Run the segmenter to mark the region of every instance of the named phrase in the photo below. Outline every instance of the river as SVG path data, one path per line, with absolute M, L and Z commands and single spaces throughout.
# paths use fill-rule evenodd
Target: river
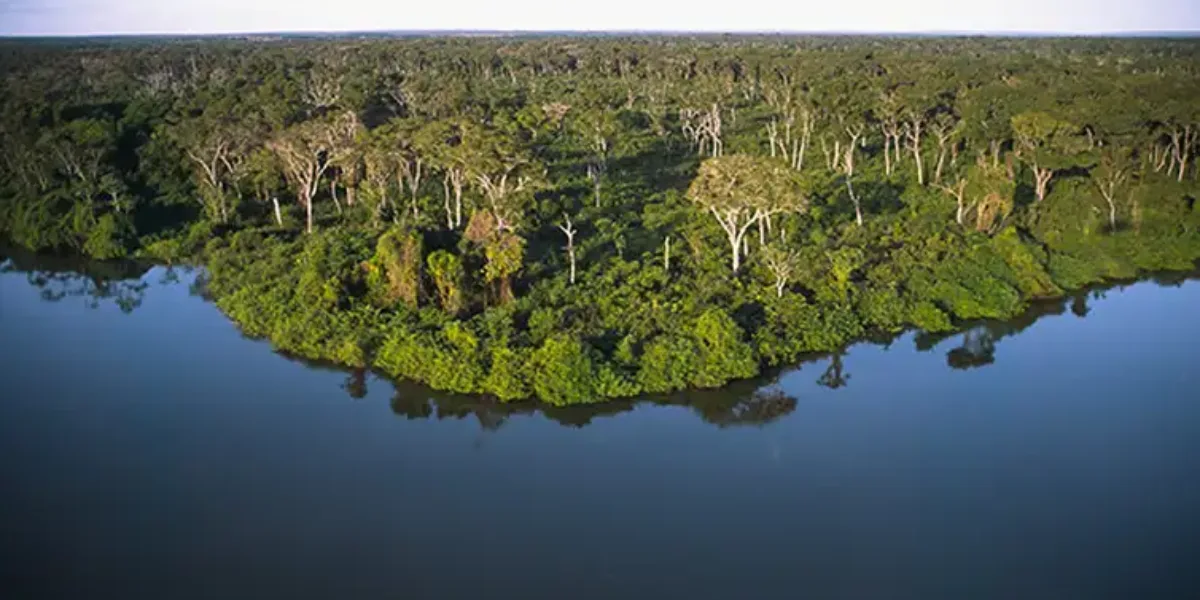
M 0 278 L 0 584 L 6 598 L 1180 598 L 1200 582 L 1200 281 L 1181 277 L 1136 283 L 1042 304 L 1014 323 L 976 323 L 965 332 L 936 338 L 909 333 L 884 343 L 867 343 L 731 389 L 567 411 L 454 397 L 279 356 L 264 342 L 247 339 L 192 287 L 194 272 L 112 265 L 83 277 L 72 266 L 9 261 Z

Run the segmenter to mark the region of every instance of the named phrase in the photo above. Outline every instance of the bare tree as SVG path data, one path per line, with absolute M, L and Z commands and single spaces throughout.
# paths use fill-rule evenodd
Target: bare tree
M 901 142 L 904 130 L 901 128 L 899 107 L 894 93 L 886 93 L 882 95 L 878 112 L 879 125 L 884 142 L 883 152 L 885 161 L 885 175 L 891 176 L 900 160 Z M 895 154 L 894 160 L 892 156 L 893 150 Z
M 680 109 L 681 128 L 683 133 L 692 143 L 696 148 L 699 154 L 703 156 L 707 153 L 711 157 L 717 157 L 723 155 L 722 126 L 720 105 L 714 101 L 709 109 L 705 110 L 690 108 Z
M 1109 217 L 1110 231 L 1116 231 L 1117 223 L 1117 206 L 1116 199 L 1120 191 L 1131 178 L 1131 159 L 1128 152 L 1109 145 L 1101 155 L 1100 162 L 1092 173 L 1092 178 L 1109 208 Z
M 564 212 L 564 223 L 557 227 L 563 232 L 567 239 L 566 249 L 568 254 L 570 269 L 570 275 L 569 279 L 571 284 L 574 285 L 576 278 L 576 258 L 574 241 L 577 231 L 568 215 Z
M 930 123 L 930 130 L 938 145 L 938 151 L 933 181 L 936 184 L 940 183 L 945 165 L 946 159 L 952 148 L 952 143 L 958 124 L 954 116 L 947 113 L 940 113 Z
M 1177 172 L 1177 181 L 1182 182 L 1191 156 L 1192 149 L 1197 140 L 1197 135 L 1200 129 L 1194 127 L 1190 124 L 1180 126 L 1175 126 L 1169 133 L 1171 141 L 1172 167 L 1168 171 L 1168 175 L 1173 171 Z
M 909 147 L 913 155 L 917 171 L 918 185 L 925 185 L 924 166 L 921 151 L 921 144 L 925 122 L 925 118 L 923 114 L 917 111 L 911 111 L 907 121 L 904 126 L 903 132 L 909 143 Z
M 531 177 L 520 173 L 523 163 L 513 162 L 502 166 L 497 170 L 489 172 L 476 172 L 475 179 L 487 203 L 487 207 L 494 219 L 494 224 L 497 231 L 514 231 L 520 218 L 521 208 L 520 198 L 531 182 Z
M 855 167 L 854 156 L 855 158 L 855 145 L 851 144 L 846 148 L 845 157 L 842 164 L 844 177 L 849 196 L 853 204 L 855 211 L 857 225 L 861 227 L 864 223 L 864 220 L 860 200 L 854 190 L 852 182 L 854 177 Z
M 808 101 L 798 96 L 789 77 L 784 75 L 780 86 L 768 86 L 764 93 L 767 103 L 776 113 L 766 127 L 770 157 L 782 156 L 795 170 L 802 170 L 817 118 L 817 111 Z

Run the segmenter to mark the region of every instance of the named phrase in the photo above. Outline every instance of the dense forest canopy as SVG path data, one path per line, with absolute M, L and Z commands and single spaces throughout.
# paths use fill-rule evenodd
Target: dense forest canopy
M 567 404 L 725 384 L 862 337 L 915 327 L 934 335 L 973 319 L 1012 317 L 1035 299 L 1149 270 L 1191 269 L 1200 255 L 1197 152 L 1200 139 L 1200 42 L 1187 39 L 1082 39 L 711 36 L 336 37 L 328 38 L 0 41 L 0 234 L 25 247 L 111 259 L 135 255 L 207 265 L 209 294 L 246 331 L 297 355 L 365 367 L 454 392 Z

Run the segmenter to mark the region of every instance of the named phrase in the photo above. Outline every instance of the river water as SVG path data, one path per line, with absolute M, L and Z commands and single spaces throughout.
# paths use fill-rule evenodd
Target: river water
M 1026 317 L 1009 323 L 980 323 L 949 337 L 905 335 L 885 343 L 868 343 L 726 390 L 563 411 L 453 397 L 279 356 L 264 342 L 247 339 L 192 287 L 194 272 L 106 265 L 78 274 L 76 266 L 36 263 L 9 260 L 0 280 L 0 590 L 10 598 L 1189 598 L 1200 578 L 1200 281 L 1180 277 L 1138 283 L 1038 305 Z

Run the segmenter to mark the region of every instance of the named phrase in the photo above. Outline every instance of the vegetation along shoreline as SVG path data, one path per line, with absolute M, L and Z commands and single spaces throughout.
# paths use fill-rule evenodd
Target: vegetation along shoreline
M 1200 254 L 1200 189 L 1194 157 L 1200 137 L 1200 41 L 1192 39 L 1037 39 L 979 38 L 550 36 L 545 38 L 287 39 L 269 44 L 223 39 L 153 42 L 0 42 L 3 158 L 0 164 L 0 235 L 28 248 L 112 259 L 134 256 L 203 265 L 213 301 L 246 332 L 294 355 L 366 368 L 449 392 L 567 405 L 725 385 L 870 336 L 915 328 L 935 335 L 972 320 L 1015 318 L 1034 300 L 1148 272 L 1194 269 Z

